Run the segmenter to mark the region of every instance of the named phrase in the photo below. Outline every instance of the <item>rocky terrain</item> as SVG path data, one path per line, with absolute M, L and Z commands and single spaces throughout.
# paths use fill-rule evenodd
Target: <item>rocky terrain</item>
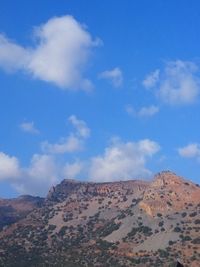
M 82 182 L 66 179 L 56 186 L 51 188 L 45 199 L 36 198 L 27 196 L 12 200 L 0 200 L 0 266 L 5 267 L 61 266 L 74 267 L 91 266 L 102 267 L 113 266 L 117 267 L 132 266 L 175 266 L 177 258 L 181 259 L 185 266 L 200 267 L 200 186 L 182 178 L 171 172 L 166 171 L 156 175 L 152 181 L 133 180 L 120 182 L 104 183 L 96 183 Z
M 44 199 L 39 197 L 35 197 L 26 195 L 24 195 L 14 199 L 0 199 L 0 230 L 9 225 L 16 222 L 25 217 L 30 212 L 34 209 L 37 208 L 41 207 L 44 201 Z

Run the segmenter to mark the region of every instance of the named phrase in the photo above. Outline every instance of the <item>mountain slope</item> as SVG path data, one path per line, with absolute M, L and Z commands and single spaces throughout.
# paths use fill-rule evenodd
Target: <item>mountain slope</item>
M 173 266 L 177 258 L 181 258 L 186 266 L 199 266 L 200 258 L 200 187 L 170 172 L 162 172 L 155 176 L 153 182 L 146 182 L 133 180 L 124 182 L 102 183 L 96 183 L 80 182 L 72 180 L 64 180 L 58 185 L 52 188 L 41 206 L 35 209 L 25 217 L 0 232 L 0 266 L 80 266 L 156 266 Z
M 25 217 L 28 213 L 32 211 L 33 209 L 38 208 L 42 205 L 44 200 L 43 198 L 25 195 L 14 199 L 0 199 L 0 231 L 4 227 L 16 222 Z

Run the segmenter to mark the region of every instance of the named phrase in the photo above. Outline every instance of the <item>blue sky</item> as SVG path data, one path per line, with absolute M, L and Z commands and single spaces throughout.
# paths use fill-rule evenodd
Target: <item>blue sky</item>
M 199 1 L 140 1 L 134 1 L 60 0 L 59 4 L 54 1 L 20 1 L 2 0 L 0 11 L 0 187 L 0 197 L 12 197 L 23 194 L 45 195 L 49 187 L 66 177 L 94 181 L 111 181 L 138 178 L 150 178 L 158 171 L 169 169 L 200 184 L 199 172 L 200 160 L 200 115 L 199 93 L 200 89 L 200 34 Z

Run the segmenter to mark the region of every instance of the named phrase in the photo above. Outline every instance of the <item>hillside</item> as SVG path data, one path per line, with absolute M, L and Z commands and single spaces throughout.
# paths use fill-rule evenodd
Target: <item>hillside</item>
M 94 266 L 100 267 L 115 266 L 175 266 L 176 259 L 180 258 L 185 266 L 191 266 L 196 267 L 200 266 L 200 187 L 170 171 L 158 173 L 151 182 L 134 180 L 120 182 L 104 183 L 96 183 L 82 182 L 66 179 L 56 186 L 51 188 L 46 198 L 30 202 L 30 196 L 24 204 L 24 210 L 17 205 L 19 198 L 6 203 L 0 200 L 1 223 L 4 227 L 0 232 L 0 266 L 10 267 L 41 266 L 65 266 L 69 267 Z M 10 220 L 5 228 L 6 221 L 3 213 L 8 214 L 8 210 L 1 210 L 4 205 L 16 210 L 14 214 L 18 214 L 19 219 Z M 22 216 L 21 211 L 25 211 Z
M 4 229 L 2 228 L 16 222 L 23 218 L 34 209 L 42 206 L 44 199 L 39 197 L 35 197 L 26 195 L 24 195 L 14 199 L 0 199 L 0 230 Z

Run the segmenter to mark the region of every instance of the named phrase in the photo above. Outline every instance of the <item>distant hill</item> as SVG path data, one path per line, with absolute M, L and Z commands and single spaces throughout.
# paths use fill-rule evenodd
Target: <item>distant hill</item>
M 24 195 L 14 199 L 0 199 L 0 230 L 1 230 L 9 225 L 18 221 L 23 218 L 34 209 L 42 206 L 44 199 L 39 197 L 35 197 L 26 195 Z
M 59 185 L 52 187 L 45 199 L 26 196 L 10 200 L 0 200 L 0 266 L 8 267 L 43 266 L 76 267 L 89 266 L 103 267 L 112 266 L 118 267 L 131 266 L 167 266 L 175 266 L 177 258 L 180 258 L 184 266 L 200 267 L 200 186 L 182 178 L 171 172 L 165 171 L 156 175 L 152 181 L 132 180 L 128 181 L 105 183 L 91 183 L 65 179 Z

